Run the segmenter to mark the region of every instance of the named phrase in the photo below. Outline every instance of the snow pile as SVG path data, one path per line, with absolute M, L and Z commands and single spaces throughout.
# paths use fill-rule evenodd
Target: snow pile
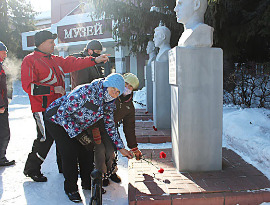
M 270 114 L 270 110 L 265 109 L 261 108 L 237 109 L 234 110 L 233 108 L 228 106 L 224 106 L 223 127 L 223 146 L 229 148 L 233 150 L 237 153 L 247 162 L 254 165 L 256 167 L 270 179 Z
M 146 109 L 146 87 L 144 87 L 140 90 L 136 91 L 134 91 L 134 96 L 133 98 L 135 109 Z

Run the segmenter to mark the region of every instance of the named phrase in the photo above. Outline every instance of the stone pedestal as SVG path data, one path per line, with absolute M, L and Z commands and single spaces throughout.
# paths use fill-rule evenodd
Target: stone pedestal
M 152 78 L 151 67 L 150 65 L 146 65 L 145 67 L 144 65 L 144 75 L 146 91 L 146 109 L 149 113 L 153 113 L 153 85 Z
M 151 67 L 153 87 L 153 114 L 154 126 L 159 129 L 169 129 L 171 126 L 171 94 L 169 82 L 169 65 L 168 61 L 164 62 L 154 61 L 151 62 Z
M 210 171 L 222 169 L 222 128 L 223 106 L 223 53 L 221 48 L 198 48 L 176 47 L 169 51 L 169 79 L 171 86 L 171 113 L 172 119 L 171 125 L 172 147 L 173 159 L 177 169 L 180 171 Z

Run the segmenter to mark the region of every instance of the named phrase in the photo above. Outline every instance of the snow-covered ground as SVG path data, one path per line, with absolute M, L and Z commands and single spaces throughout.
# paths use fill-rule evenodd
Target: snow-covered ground
M 37 183 L 26 177 L 22 173 L 27 156 L 31 149 L 33 141 L 36 136 L 35 125 L 30 108 L 28 97 L 23 91 L 18 80 L 14 85 L 14 92 L 13 99 L 9 108 L 10 118 L 11 138 L 7 152 L 7 159 L 16 159 L 16 165 L 9 167 L 0 167 L 0 205 L 7 205 L 16 204 L 25 205 L 44 205 L 75 204 L 66 197 L 63 188 L 63 175 L 58 173 L 55 156 L 55 146 L 52 147 L 42 167 L 42 171 L 48 178 L 48 182 L 44 183 Z M 270 179 L 270 111 L 265 109 L 242 109 L 232 106 L 224 106 L 223 141 L 223 146 L 232 149 L 241 156 L 248 162 L 254 165 Z M 118 173 L 122 179 L 122 183 L 118 184 L 112 182 L 110 186 L 105 188 L 108 192 L 103 195 L 103 204 L 112 205 L 128 205 L 127 192 L 128 182 L 127 159 L 120 156 L 118 163 Z M 140 144 L 139 149 L 155 149 L 170 148 L 172 143 L 166 143 L 162 144 Z M 135 93 L 135 100 L 145 105 L 145 89 L 140 90 Z M 89 204 L 90 195 L 90 191 L 83 191 L 80 187 L 80 193 L 83 199 L 83 204 Z M 138 108 L 142 108 L 142 105 L 134 104 Z

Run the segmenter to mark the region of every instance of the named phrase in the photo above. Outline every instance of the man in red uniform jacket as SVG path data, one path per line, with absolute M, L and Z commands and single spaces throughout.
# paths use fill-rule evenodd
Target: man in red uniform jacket
M 6 75 L 4 70 L 2 64 L 4 60 L 7 56 L 7 47 L 0 40 L 0 166 L 7 166 L 14 165 L 15 161 L 13 160 L 9 161 L 6 157 L 6 151 L 10 138 L 10 131 L 8 117 L 8 101 L 7 92 Z
M 30 177 L 37 182 L 46 182 L 47 178 L 40 172 L 41 166 L 47 155 L 53 142 L 51 135 L 47 131 L 44 125 L 43 117 L 45 109 L 55 100 L 65 94 L 65 90 L 64 73 L 68 73 L 89 67 L 101 62 L 106 63 L 108 60 L 108 54 L 104 54 L 96 58 L 91 57 L 77 58 L 71 56 L 64 58 L 59 56 L 53 55 L 55 45 L 54 41 L 57 37 L 57 34 L 53 34 L 49 31 L 43 30 L 35 33 L 35 50 L 24 58 L 21 67 L 21 80 L 24 91 L 28 93 L 33 114 L 36 123 L 37 131 L 37 137 L 34 141 L 31 153 L 29 154 L 25 165 L 24 172 L 25 175 Z

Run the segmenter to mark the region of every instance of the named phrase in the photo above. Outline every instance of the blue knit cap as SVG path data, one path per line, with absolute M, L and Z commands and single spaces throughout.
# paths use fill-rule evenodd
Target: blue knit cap
M 119 89 L 120 93 L 120 96 L 123 92 L 125 87 L 125 82 L 121 74 L 117 73 L 113 73 L 109 75 L 105 78 L 105 79 L 103 83 L 103 86 L 106 87 L 114 87 L 118 89 Z
M 0 51 L 6 51 L 7 52 L 8 51 L 7 48 L 4 43 L 0 41 Z

